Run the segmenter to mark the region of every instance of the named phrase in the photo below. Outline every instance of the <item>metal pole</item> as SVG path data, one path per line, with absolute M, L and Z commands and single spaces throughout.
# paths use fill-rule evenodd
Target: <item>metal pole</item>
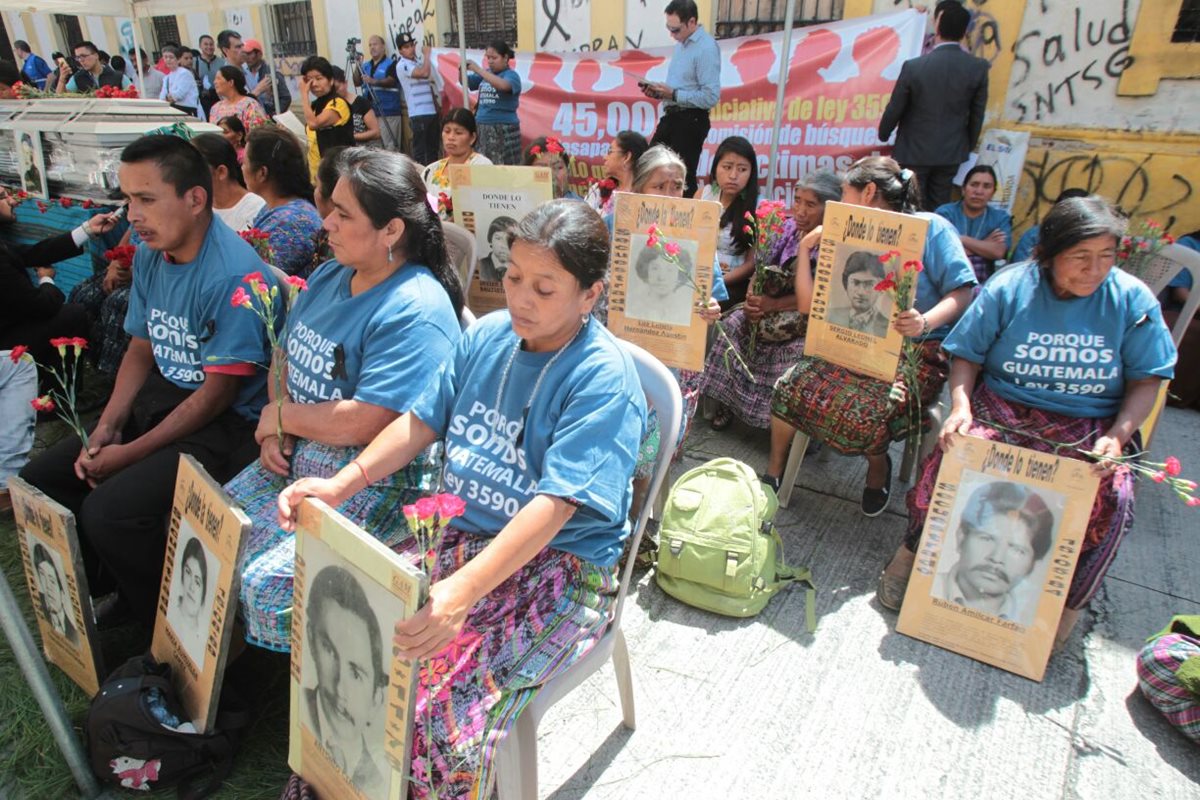
M 72 728 L 62 701 L 50 678 L 49 672 L 37 649 L 36 645 L 19 609 L 16 599 L 6 577 L 0 568 L 0 622 L 18 663 L 50 729 L 84 797 L 89 799 L 98 797 L 101 791 L 81 745 Z
M 144 70 L 144 65 L 141 58 L 141 52 L 140 39 L 138 35 L 138 29 L 139 25 L 134 4 L 132 0 L 129 4 L 134 53 L 135 69 L 135 82 L 139 98 L 145 98 L 145 88 L 143 72 Z
M 281 114 L 281 108 L 278 87 L 278 65 L 274 59 L 273 46 L 273 40 L 274 32 L 271 6 L 269 2 L 264 4 L 262 17 L 266 35 L 264 35 L 267 61 L 271 74 L 271 89 L 274 103 L 275 115 Z
M 460 76 L 463 95 L 463 107 L 469 109 L 470 105 L 466 61 L 464 14 L 463 8 L 464 0 L 456 0 L 458 37 L 459 41 L 460 67 Z
M 784 35 L 777 79 L 777 93 L 773 127 L 772 133 L 766 194 L 769 199 L 774 199 L 774 188 L 776 171 L 778 160 L 779 138 L 786 92 L 786 84 L 791 53 L 791 45 L 795 6 L 795 0 L 787 0 L 786 6 Z

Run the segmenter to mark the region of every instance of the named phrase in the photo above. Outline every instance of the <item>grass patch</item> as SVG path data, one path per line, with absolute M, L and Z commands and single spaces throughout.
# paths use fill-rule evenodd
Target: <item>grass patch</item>
M 251 647 L 227 669 L 226 682 L 240 693 L 251 709 L 253 720 L 243 736 L 232 774 L 215 797 L 250 800 L 278 798 L 290 772 L 287 766 L 288 710 L 288 657 Z M 6 637 L 0 637 L 0 744 L 0 798 L 39 800 L 79 796 L 75 783 L 17 663 Z M 20 550 L 12 517 L 0 519 L 0 564 L 37 643 L 41 642 L 21 564 Z M 148 643 L 148 634 L 130 625 L 100 634 L 107 669 L 113 669 Z M 90 698 L 56 667 L 50 664 L 49 670 L 79 739 Z M 58 422 L 39 423 L 35 454 L 67 433 L 66 426 Z M 114 793 L 132 797 L 174 797 L 174 789 L 164 789 L 150 794 L 114 789 Z

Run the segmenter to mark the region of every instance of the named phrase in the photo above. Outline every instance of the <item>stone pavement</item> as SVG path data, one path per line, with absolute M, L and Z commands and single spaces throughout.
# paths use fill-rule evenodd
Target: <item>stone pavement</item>
M 903 535 L 903 485 L 896 482 L 890 511 L 872 520 L 857 510 L 865 462 L 825 452 L 806 460 L 790 508 L 778 517 L 789 562 L 811 566 L 817 581 L 818 630 L 811 636 L 804 629 L 803 591 L 794 589 L 775 599 L 759 617 L 746 620 L 723 618 L 685 606 L 662 593 L 644 571 L 630 594 L 624 617 L 634 675 L 638 727 L 632 733 L 623 727 L 612 668 L 600 672 L 552 709 L 539 726 L 540 797 L 552 800 L 626 798 L 950 798 L 1091 799 L 1200 798 L 1200 749 L 1170 727 L 1137 691 L 1133 657 L 1143 640 L 1178 613 L 1200 613 L 1200 509 L 1189 509 L 1167 492 L 1143 480 L 1138 488 L 1138 517 L 1100 593 L 1081 619 L 1066 650 L 1054 656 L 1040 684 L 895 633 L 896 617 L 874 601 L 875 578 Z M 735 425 L 719 435 L 699 420 L 674 475 L 718 455 L 732 455 L 761 470 L 766 458 L 766 436 Z M 1200 474 L 1200 413 L 1169 409 L 1155 438 L 1154 456 L 1179 455 L 1192 478 Z

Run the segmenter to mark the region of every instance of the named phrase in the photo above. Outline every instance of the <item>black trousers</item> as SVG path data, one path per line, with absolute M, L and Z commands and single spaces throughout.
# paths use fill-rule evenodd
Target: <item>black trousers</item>
M 704 141 L 710 129 L 709 111 L 697 109 L 681 109 L 664 115 L 659 121 L 651 141 L 651 145 L 664 144 L 676 152 L 684 161 L 687 171 L 685 197 L 691 198 L 697 187 L 697 168 Z
M 959 168 L 957 164 L 947 166 L 913 166 L 909 167 L 915 173 L 920 185 L 924 210 L 932 212 L 939 206 L 951 202 L 952 198 L 953 179 Z
M 74 513 L 90 591 L 97 596 L 116 589 L 139 621 L 152 626 L 155 616 L 178 464 L 180 453 L 190 454 L 221 484 L 233 477 L 259 453 L 253 437 L 255 424 L 228 409 L 208 425 L 116 473 L 92 489 L 73 472 L 82 442 L 75 436 L 64 438 L 31 462 L 22 471 L 20 476 Z M 192 393 L 170 383 L 155 370 L 135 399 L 133 411 L 121 435 L 126 443 L 149 430 Z

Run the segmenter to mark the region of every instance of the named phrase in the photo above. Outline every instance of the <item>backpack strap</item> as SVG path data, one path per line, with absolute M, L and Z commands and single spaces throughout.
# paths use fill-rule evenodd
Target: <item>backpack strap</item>
M 769 585 L 770 590 L 774 591 L 791 583 L 796 582 L 805 584 L 805 606 L 806 628 L 809 633 L 814 633 L 816 629 L 815 594 L 815 585 L 812 578 L 811 570 L 807 567 L 789 567 L 785 561 L 783 543 L 777 529 L 772 525 L 769 534 L 774 538 L 776 545 L 777 560 L 775 570 L 777 579 Z

